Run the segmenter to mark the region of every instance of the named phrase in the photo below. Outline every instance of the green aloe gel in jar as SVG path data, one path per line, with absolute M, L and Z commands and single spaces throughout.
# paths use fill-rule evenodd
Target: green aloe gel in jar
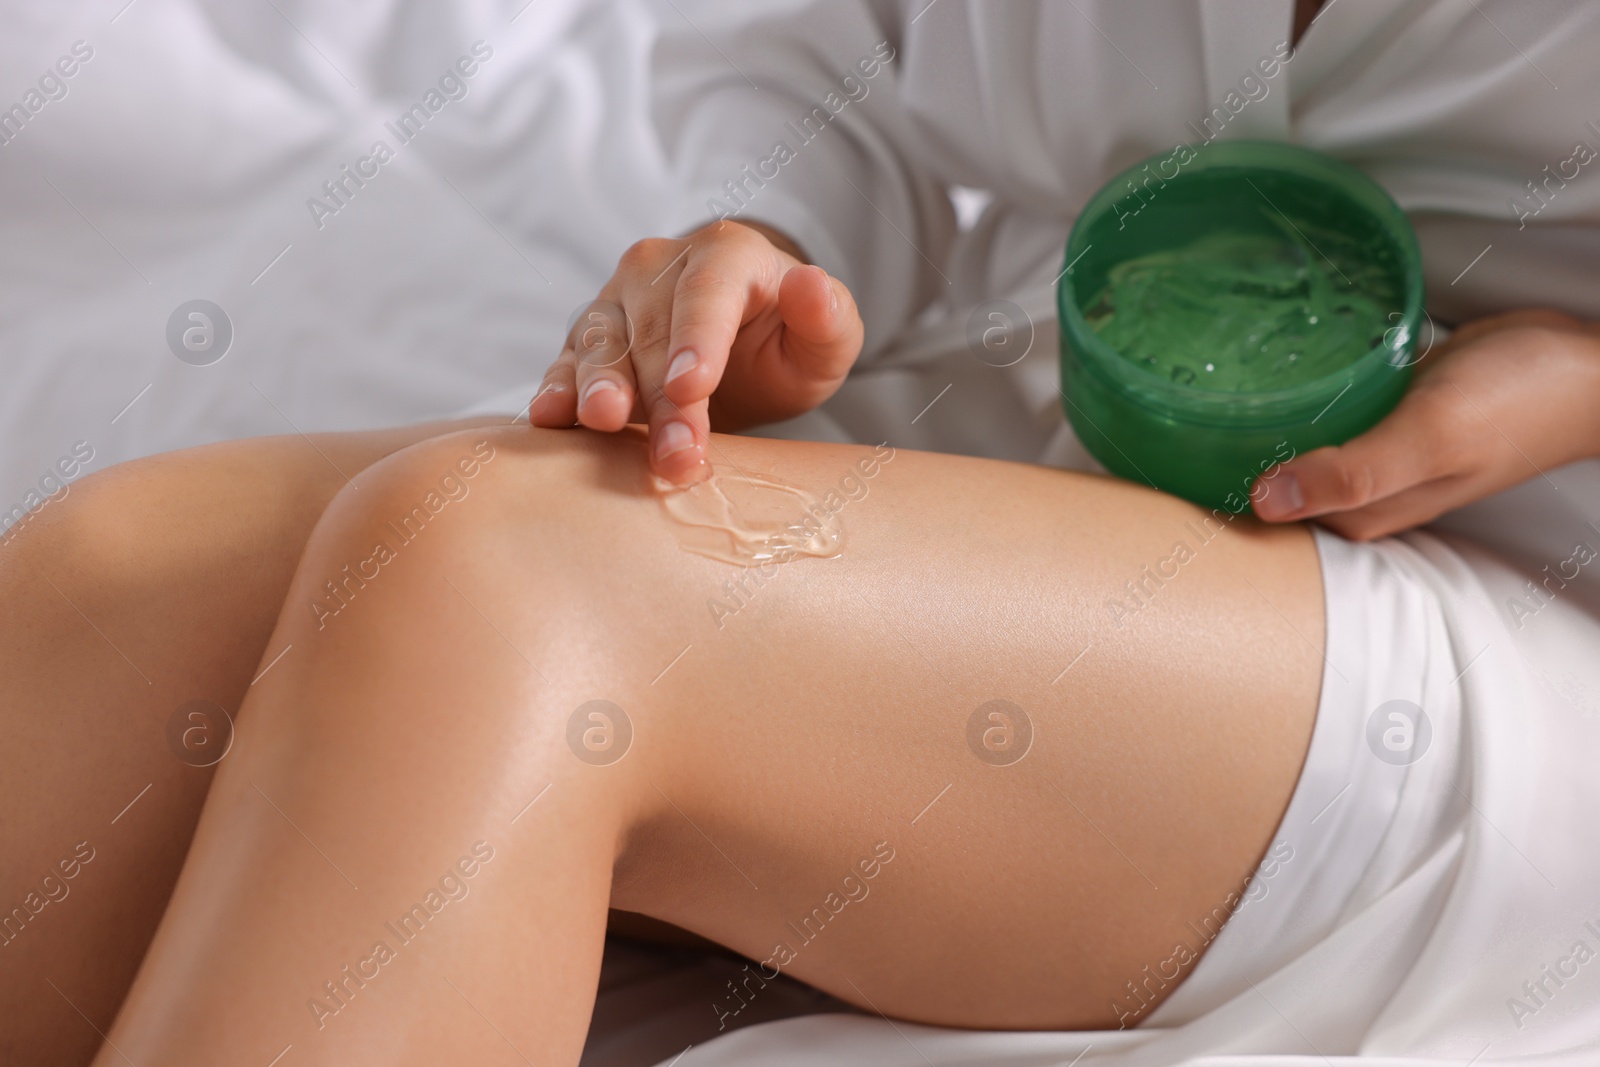
M 1092 199 L 1075 225 L 1058 294 L 1062 319 L 1063 383 L 1067 414 L 1088 449 L 1113 472 L 1228 511 L 1245 510 L 1254 478 L 1289 456 L 1344 440 L 1370 427 L 1393 407 L 1406 386 L 1421 307 L 1420 258 L 1408 222 L 1380 187 L 1352 168 L 1295 146 L 1262 142 L 1224 142 L 1193 150 L 1180 168 L 1167 155 L 1125 172 Z

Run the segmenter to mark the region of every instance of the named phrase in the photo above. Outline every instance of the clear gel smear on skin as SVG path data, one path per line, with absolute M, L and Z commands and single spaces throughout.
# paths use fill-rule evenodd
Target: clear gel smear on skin
M 796 487 L 740 471 L 714 468 L 708 480 L 683 488 L 661 478 L 653 478 L 654 487 L 667 514 L 679 528 L 680 544 L 686 551 L 743 568 L 785 562 L 800 557 L 833 558 L 843 553 L 843 528 L 837 515 L 829 515 L 818 497 Z

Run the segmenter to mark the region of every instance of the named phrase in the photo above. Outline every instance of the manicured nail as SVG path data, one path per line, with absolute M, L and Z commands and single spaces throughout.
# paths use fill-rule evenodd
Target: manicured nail
M 620 386 L 613 379 L 601 377 L 594 380 L 586 386 L 580 398 L 579 407 L 585 407 L 600 392 L 608 390 L 620 390 Z
M 655 458 L 659 461 L 695 445 L 695 434 L 687 424 L 679 421 L 672 421 L 663 425 L 658 432 L 654 452 Z
M 1285 519 L 1299 512 L 1305 505 L 1303 491 L 1296 475 L 1288 472 L 1282 472 L 1263 483 L 1267 488 L 1267 492 L 1253 504 L 1258 517 L 1270 521 Z
M 698 362 L 698 355 L 691 349 L 685 349 L 672 359 L 665 377 L 665 383 L 669 383 L 693 370 Z

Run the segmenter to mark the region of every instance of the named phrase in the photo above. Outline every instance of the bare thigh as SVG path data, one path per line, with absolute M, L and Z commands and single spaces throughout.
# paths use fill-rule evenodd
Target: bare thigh
M 579 672 L 562 691 L 569 705 L 598 696 L 629 710 L 641 773 L 652 781 L 644 811 L 618 866 L 613 902 L 683 926 L 870 1010 L 930 1023 L 991 1028 L 1114 1027 L 1129 982 L 1227 911 L 1270 843 L 1303 764 L 1320 688 L 1323 600 L 1309 533 L 1230 520 L 1125 483 L 1023 466 L 902 451 L 874 464 L 872 450 L 729 439 L 718 443 L 721 461 L 833 496 L 846 539 L 843 555 L 746 573 L 683 551 L 655 500 L 624 492 L 606 496 L 628 538 L 582 546 L 578 574 L 594 574 L 624 552 L 648 561 L 648 610 L 620 613 L 606 628 L 615 649 L 602 672 Z M 595 462 L 625 468 L 636 462 L 622 446 L 598 446 Z
M 1123 987 L 1237 895 L 1268 845 L 1295 785 L 1316 712 L 1323 598 L 1309 534 L 1229 520 L 1125 483 L 1008 464 L 900 451 L 863 468 L 873 449 L 716 437 L 716 461 L 809 489 L 836 510 L 846 541 L 837 559 L 795 559 L 762 576 L 690 553 L 648 482 L 637 438 L 514 428 L 438 437 L 377 463 L 327 510 L 301 562 L 270 645 L 296 648 L 244 702 L 238 758 L 224 764 L 172 905 L 113 1038 L 188 1063 L 241 1040 L 326 1063 L 378 1039 L 424 1063 L 433 1048 L 545 1047 L 561 1062 L 581 1041 L 608 903 L 680 925 L 873 1011 L 958 1027 L 1061 1028 L 1112 1025 Z M 475 836 L 498 841 L 497 865 L 442 934 L 367 985 L 342 971 Z M 481 440 L 496 456 L 433 520 L 416 510 Z M 600 758 L 617 729 L 625 716 L 631 738 L 621 759 Z M 426 532 L 403 536 L 404 515 Z
M 7 606 L 0 628 L 0 727 L 6 740 L 0 808 L 0 1063 L 85 1063 L 98 1043 L 93 1027 L 108 1028 L 154 931 L 186 852 L 214 768 L 205 746 L 227 744 L 215 718 L 184 719 L 175 750 L 168 726 L 186 705 L 235 713 L 258 670 L 301 550 L 328 501 L 362 468 L 411 443 L 470 423 L 458 422 L 381 431 L 246 440 L 135 461 L 89 476 L 13 530 L 0 545 L 0 596 Z

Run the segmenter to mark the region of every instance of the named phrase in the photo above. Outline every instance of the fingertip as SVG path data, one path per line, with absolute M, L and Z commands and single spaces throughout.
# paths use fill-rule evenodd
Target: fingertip
M 694 454 L 680 453 L 676 458 L 656 463 L 655 472 L 662 478 L 681 488 L 688 488 L 707 480 L 711 473 L 711 468 L 703 453 L 698 451 Z
M 676 485 L 687 486 L 705 480 L 711 472 L 706 458 L 704 435 L 684 420 L 671 419 L 651 429 L 651 465 L 656 474 Z
M 632 401 L 623 385 L 609 377 L 597 377 L 586 385 L 577 402 L 577 418 L 585 427 L 604 432 L 614 432 L 626 425 L 632 409 Z
M 1252 487 L 1251 496 L 1253 510 L 1258 518 L 1266 522 L 1287 522 L 1300 518 L 1305 510 L 1306 503 L 1303 488 L 1296 473 L 1281 469 L 1272 476 L 1258 478 Z
M 786 328 L 808 343 L 815 345 L 829 345 L 840 341 L 849 335 L 854 307 L 847 288 L 820 268 L 812 265 L 803 265 L 791 269 L 783 280 L 779 293 L 780 311 Z
M 798 315 L 813 317 L 826 314 L 834 310 L 837 303 L 829 277 L 823 269 L 814 265 L 799 265 L 790 269 L 781 280 L 779 293 L 780 303 L 786 320 Z
M 575 420 L 575 407 L 572 390 L 563 383 L 551 382 L 540 389 L 528 406 L 529 421 L 533 425 L 546 428 L 557 428 L 570 427 Z
M 794 269 L 790 273 L 799 272 L 798 276 L 801 282 L 814 288 L 819 292 L 825 292 L 831 295 L 832 290 L 831 277 L 823 268 L 814 264 L 804 264 Z

